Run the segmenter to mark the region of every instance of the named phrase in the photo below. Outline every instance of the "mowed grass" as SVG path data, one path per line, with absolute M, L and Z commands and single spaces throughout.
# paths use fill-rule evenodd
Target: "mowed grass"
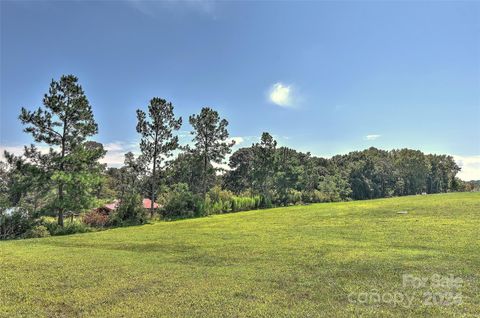
M 61 237 L 0 242 L 0 316 L 5 317 L 348 317 L 355 316 L 378 317 L 399 316 L 438 317 L 479 316 L 480 309 L 480 193 L 460 193 L 313 205 L 244 212 L 172 222 L 159 222 L 155 224 Z M 433 274 L 453 275 L 464 280 L 457 292 L 462 294 L 462 304 L 446 306 L 424 304 L 424 292 L 437 290 L 428 287 L 417 289 L 402 286 L 402 274 L 429 277 Z M 385 295 L 398 292 L 416 297 L 411 306 L 396 305 L 388 302 L 352 303 L 348 297 L 363 292 Z M 409 214 L 397 214 L 401 210 Z

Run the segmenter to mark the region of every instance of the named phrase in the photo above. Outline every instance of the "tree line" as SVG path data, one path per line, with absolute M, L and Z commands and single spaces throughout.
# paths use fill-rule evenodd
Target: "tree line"
M 65 216 L 86 211 L 103 203 L 118 199 L 119 209 L 112 223 L 121 224 L 128 221 L 143 222 L 148 218 L 141 204 L 142 198 L 147 197 L 151 200 L 149 216 L 154 218 L 157 213 L 168 218 L 196 216 L 249 209 L 305 203 L 368 199 L 417 194 L 472 190 L 476 185 L 463 182 L 455 176 L 461 170 L 451 156 L 426 154 L 418 150 L 404 149 L 387 151 L 373 148 L 335 156 L 329 159 L 317 157 L 285 147 L 279 147 L 273 136 L 265 131 L 258 142 L 231 153 L 235 142 L 229 138 L 228 121 L 212 108 L 205 107 L 188 118 L 191 127 L 192 145 L 180 145 L 177 133 L 182 125 L 182 117 L 175 117 L 173 104 L 157 96 L 151 99 L 145 110 L 138 108 L 136 130 L 140 137 L 140 154 L 126 153 L 123 167 L 112 168 L 98 162 L 107 153 L 101 144 L 90 139 L 99 132 L 91 106 L 77 78 L 71 74 L 52 81 L 43 101 L 43 106 L 33 111 L 22 108 L 19 117 L 25 132 L 32 136 L 34 143 L 25 147 L 23 155 L 18 156 L 5 152 L 6 161 L 0 164 L 0 206 L 4 212 L 7 207 L 22 206 L 33 217 L 54 213 L 59 227 L 63 227 Z M 49 145 L 49 152 L 40 152 L 38 144 Z M 221 165 L 229 154 L 228 163 L 229 169 L 222 169 Z M 154 210 L 154 202 L 160 202 L 160 211 Z

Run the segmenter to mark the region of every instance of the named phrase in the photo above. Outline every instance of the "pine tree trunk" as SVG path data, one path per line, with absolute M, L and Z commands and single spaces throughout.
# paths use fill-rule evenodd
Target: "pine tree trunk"
M 66 125 L 66 121 L 64 121 L 63 126 L 63 132 L 61 144 L 61 156 L 60 171 L 64 171 L 65 146 Z M 58 225 L 62 227 L 64 226 L 64 215 L 63 206 L 59 209 L 58 214 Z M 63 204 L 64 197 L 63 194 L 63 185 L 62 181 L 60 181 L 58 191 L 59 200 L 60 204 Z
M 154 207 L 155 193 L 156 173 L 157 153 L 158 133 L 158 131 L 155 131 L 155 141 L 153 159 L 153 168 L 152 172 L 151 189 L 151 194 L 150 217 L 153 218 L 154 214 Z
M 153 176 L 151 184 L 151 198 L 150 213 L 150 217 L 153 218 L 154 214 L 154 209 L 155 191 L 156 173 L 156 158 L 154 158 L 153 167 Z
M 206 191 L 207 186 L 206 183 L 208 182 L 206 181 L 207 175 L 207 164 L 208 166 L 207 160 L 207 156 L 205 153 L 204 159 L 204 163 L 203 180 L 203 194 L 204 200 L 206 199 L 206 195 L 207 189 Z
M 58 225 L 62 227 L 64 226 L 64 214 L 63 207 L 59 209 L 58 214 Z M 59 197 L 59 201 L 62 202 L 63 202 L 63 184 L 60 183 L 59 186 L 58 191 Z

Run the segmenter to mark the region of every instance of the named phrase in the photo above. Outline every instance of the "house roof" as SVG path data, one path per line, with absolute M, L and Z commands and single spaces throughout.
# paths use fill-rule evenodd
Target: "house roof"
M 151 207 L 151 200 L 147 198 L 144 198 L 143 201 L 143 207 L 147 209 L 150 209 Z M 154 209 L 157 209 L 159 207 L 158 203 L 154 202 Z
M 119 200 L 115 200 L 115 201 L 109 204 L 106 204 L 102 207 L 110 211 L 113 211 L 117 209 L 120 201 Z M 151 200 L 147 198 L 144 198 L 142 204 L 144 209 L 150 209 L 151 205 Z M 154 209 L 158 209 L 159 207 L 158 203 L 155 202 L 154 205 Z

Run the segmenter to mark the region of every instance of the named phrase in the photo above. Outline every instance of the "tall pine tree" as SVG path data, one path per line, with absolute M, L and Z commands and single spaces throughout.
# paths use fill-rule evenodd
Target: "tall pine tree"
M 92 149 L 83 145 L 87 138 L 94 135 L 98 132 L 98 127 L 94 119 L 92 110 L 88 100 L 82 88 L 78 83 L 78 78 L 73 75 L 64 75 L 58 81 L 52 80 L 48 93 L 44 95 L 43 103 L 44 107 L 39 107 L 35 112 L 22 108 L 19 118 L 23 124 L 27 126 L 24 131 L 31 134 L 36 142 L 48 144 L 51 148 L 48 158 L 49 165 L 53 173 L 53 182 L 57 185 L 58 197 L 54 205 L 58 212 L 58 225 L 63 226 L 64 211 L 73 206 L 69 204 L 65 191 L 67 187 L 71 190 L 79 188 L 68 186 L 70 181 L 72 181 L 72 177 L 91 167 L 104 153 L 103 149 L 96 147 Z M 39 152 L 33 146 L 34 152 Z M 29 156 L 36 155 L 29 152 Z
M 203 163 L 202 180 L 202 192 L 204 199 L 207 192 L 207 183 L 208 167 L 211 162 L 219 164 L 222 163 L 226 155 L 231 152 L 231 147 L 236 143 L 233 141 L 228 141 L 229 134 L 227 128 L 229 122 L 225 119 L 220 119 L 218 112 L 208 107 L 203 107 L 199 115 L 192 115 L 189 117 L 189 121 L 194 130 L 192 133 L 194 135 L 195 149 L 197 153 L 202 159 Z
M 180 129 L 182 122 L 182 117 L 176 119 L 173 112 L 173 104 L 163 99 L 155 97 L 151 99 L 148 108 L 148 114 L 150 121 L 147 118 L 147 114 L 141 110 L 137 110 L 137 117 L 138 121 L 136 129 L 141 134 L 142 138 L 140 144 L 142 154 L 147 163 L 152 167 L 150 179 L 150 196 L 151 202 L 150 211 L 152 217 L 154 213 L 154 205 L 158 180 L 158 170 L 162 168 L 162 161 L 171 156 L 173 150 L 177 149 L 178 145 L 178 136 L 173 136 L 173 131 Z
M 254 181 L 254 189 L 262 195 L 263 205 L 267 207 L 271 205 L 271 188 L 273 184 L 273 177 L 275 170 L 275 155 L 277 143 L 271 135 L 267 132 L 263 132 L 259 143 L 253 145 L 254 155 L 253 175 Z

